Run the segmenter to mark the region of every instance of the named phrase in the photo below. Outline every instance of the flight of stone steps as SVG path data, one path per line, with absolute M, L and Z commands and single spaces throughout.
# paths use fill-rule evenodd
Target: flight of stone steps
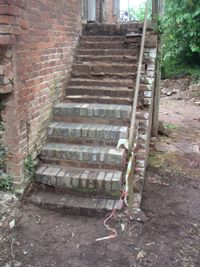
M 141 38 L 141 30 L 136 23 L 128 28 L 122 26 L 119 30 L 117 25 L 91 24 L 86 24 L 83 31 L 74 61 L 70 80 L 67 88 L 65 101 L 55 105 L 53 109 L 53 122 L 49 125 L 47 142 L 42 149 L 40 159 L 40 164 L 36 172 L 36 181 L 45 185 L 55 188 L 55 192 L 39 192 L 31 197 L 32 202 L 45 206 L 60 207 L 74 213 L 83 214 L 107 211 L 117 207 L 119 196 L 124 184 L 124 178 L 127 156 L 122 148 L 117 149 L 118 140 L 128 138 L 134 92 L 134 83 L 136 76 Z M 144 171 L 140 169 L 145 167 L 145 161 L 147 146 L 149 115 L 148 109 L 144 107 L 144 93 L 146 88 L 149 93 L 149 86 L 144 83 L 141 86 L 138 106 L 143 106 L 141 111 L 138 107 L 137 117 L 136 138 L 138 135 L 138 159 L 136 156 L 136 173 L 140 182 Z M 144 79 L 147 65 L 143 64 L 142 70 Z

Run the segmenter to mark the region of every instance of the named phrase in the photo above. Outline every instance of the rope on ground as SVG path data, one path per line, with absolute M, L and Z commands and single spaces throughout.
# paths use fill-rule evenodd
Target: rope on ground
M 131 152 L 131 154 L 129 158 L 127 169 L 125 177 L 125 182 L 124 189 L 122 190 L 120 198 L 118 204 L 116 208 L 112 210 L 112 212 L 107 215 L 104 221 L 104 225 L 107 230 L 111 232 L 111 234 L 107 236 L 100 238 L 96 239 L 96 242 L 113 239 L 117 237 L 118 234 L 117 233 L 116 229 L 113 228 L 108 225 L 108 221 L 114 217 L 116 213 L 116 209 L 120 209 L 123 207 L 128 207 L 128 200 L 127 202 L 128 194 L 128 179 L 131 172 L 132 164 L 134 157 L 134 152 Z M 123 147 L 126 152 L 128 151 L 128 140 L 126 139 L 120 139 L 118 144 L 116 148 Z M 129 216 L 133 213 L 126 212 L 126 216 L 131 217 Z

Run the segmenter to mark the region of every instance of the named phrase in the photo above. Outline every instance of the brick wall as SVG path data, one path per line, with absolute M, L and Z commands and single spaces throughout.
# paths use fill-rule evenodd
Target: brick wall
M 104 12 L 103 17 L 103 22 L 106 23 L 116 23 L 118 19 L 116 15 L 114 15 L 113 10 L 113 4 L 115 0 L 103 0 L 104 3 L 104 9 L 103 7 Z M 97 7 L 96 14 L 96 18 L 97 22 L 99 22 L 101 18 L 100 12 L 101 6 L 101 2 L 102 0 L 96 0 L 96 9 Z
M 116 16 L 113 16 L 113 0 L 108 0 L 106 1 L 105 2 L 105 12 L 104 17 L 106 22 L 109 23 L 115 23 L 116 21 Z
M 5 108 L 1 114 L 4 124 L 5 131 L 3 137 L 4 143 L 8 149 L 9 159 L 7 163 L 7 169 L 8 173 L 15 177 L 15 182 L 20 183 L 23 176 L 23 163 L 28 154 L 37 154 L 45 140 L 47 125 L 51 117 L 52 107 L 64 94 L 65 85 L 68 79 L 74 52 L 77 44 L 79 35 L 81 28 L 81 0 L 42 0 L 1 0 L 0 5 L 0 47 L 3 55 L 0 64 L 1 80 L 5 82 L 0 84 L 2 93 L 6 93 Z

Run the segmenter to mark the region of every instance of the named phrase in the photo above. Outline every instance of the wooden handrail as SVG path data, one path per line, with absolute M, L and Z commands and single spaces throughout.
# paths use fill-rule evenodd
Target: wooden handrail
M 146 0 L 145 11 L 145 15 L 144 20 L 142 37 L 141 44 L 139 60 L 137 72 L 136 84 L 132 108 L 132 113 L 130 129 L 128 144 L 129 160 L 134 161 L 134 150 L 133 152 L 134 146 L 134 136 L 136 117 L 137 107 L 139 92 L 140 87 L 140 83 L 142 67 L 143 60 L 144 48 L 146 32 L 147 25 L 148 7 L 148 0 Z M 134 174 L 133 165 L 133 161 L 132 164 L 132 168 L 128 181 L 128 195 L 129 197 L 128 206 L 130 213 L 133 209 L 133 178 Z
M 140 53 L 138 66 L 137 73 L 136 83 L 134 97 L 132 108 L 132 113 L 130 129 L 129 138 L 129 150 L 132 150 L 134 142 L 134 133 L 135 127 L 136 115 L 138 99 L 140 84 L 141 75 L 142 65 L 143 61 L 144 47 L 146 32 L 147 25 L 148 7 L 148 0 L 146 0 L 145 14 L 143 27 L 143 31 L 141 43 Z

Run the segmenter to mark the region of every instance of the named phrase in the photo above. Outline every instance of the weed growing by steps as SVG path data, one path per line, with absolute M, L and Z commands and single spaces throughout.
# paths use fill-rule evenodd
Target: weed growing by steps
M 0 190 L 7 191 L 12 191 L 13 189 L 13 181 L 11 177 L 11 176 L 8 175 L 2 172 L 1 174 L 0 172 Z
M 35 173 L 35 169 L 36 163 L 33 159 L 31 155 L 28 155 L 26 159 L 24 161 L 24 170 L 26 182 L 28 180 L 33 180 Z

